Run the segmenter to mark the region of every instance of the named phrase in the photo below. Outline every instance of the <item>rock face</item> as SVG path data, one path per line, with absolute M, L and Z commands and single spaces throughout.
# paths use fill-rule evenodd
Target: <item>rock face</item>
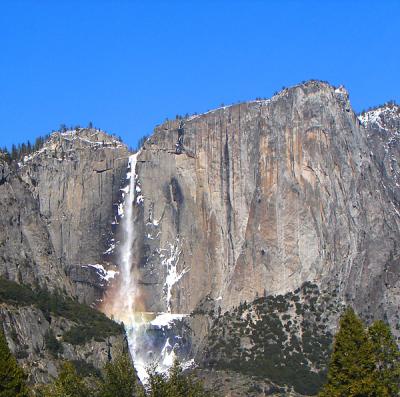
M 123 180 L 126 174 L 128 151 L 125 145 L 101 131 L 90 129 L 53 134 L 40 151 L 25 158 L 18 171 L 20 176 L 37 202 L 40 216 L 45 220 L 49 236 L 59 268 L 65 269 L 75 287 L 75 293 L 80 300 L 90 304 L 102 297 L 105 285 L 102 279 L 90 265 L 102 264 L 107 265 L 108 259 L 104 254 L 110 246 L 112 235 L 112 225 L 115 219 L 115 206 L 118 202 Z
M 73 290 L 72 284 L 59 265 L 54 248 L 51 241 L 46 221 L 40 213 L 38 204 L 32 195 L 27 184 L 22 181 L 18 173 L 10 168 L 7 163 L 0 161 L 0 275 L 8 279 L 27 284 L 56 289 L 72 294 Z
M 269 100 L 246 103 L 219 109 L 202 115 L 165 123 L 157 128 L 140 153 L 137 167 L 144 203 L 137 216 L 138 246 L 142 253 L 140 261 L 144 296 L 150 310 L 166 310 L 169 304 L 174 312 L 189 313 L 207 294 L 219 301 L 223 309 L 230 308 L 245 300 L 250 301 L 261 295 L 280 294 L 292 291 L 309 281 L 338 294 L 345 302 L 353 305 L 361 312 L 376 318 L 387 317 L 394 329 L 399 301 L 399 217 L 393 177 L 383 171 L 375 154 L 376 148 L 368 139 L 370 131 L 363 127 L 350 107 L 347 92 L 324 83 L 313 81 L 284 91 Z
M 135 228 L 137 235 L 135 248 L 142 302 L 146 310 L 193 314 L 186 320 L 192 332 L 192 353 L 201 366 L 233 370 L 252 375 L 258 367 L 269 368 L 270 380 L 293 386 L 297 392 L 314 394 L 323 382 L 330 345 L 321 335 L 332 337 L 343 305 L 352 305 L 365 320 L 386 319 L 399 339 L 400 276 L 399 255 L 400 221 L 398 184 L 399 134 L 399 108 L 395 106 L 382 108 L 358 118 L 351 108 L 346 90 L 322 82 L 312 81 L 283 91 L 269 100 L 255 101 L 222 108 L 197 116 L 167 122 L 157 127 L 136 158 L 140 200 L 136 209 Z M 310 282 L 318 289 L 318 303 L 304 303 L 304 311 L 311 314 L 300 319 L 296 303 L 286 300 Z M 271 313 L 271 303 L 274 299 L 286 301 L 285 307 Z M 266 300 L 264 309 L 244 302 L 257 302 L 259 296 Z M 295 375 L 300 373 L 309 380 L 307 390 Z M 275 366 L 287 366 L 288 356 L 292 365 L 274 374 Z M 265 361 L 266 350 L 271 361 Z
M 380 169 L 380 172 L 389 178 L 394 182 L 393 186 L 397 201 L 399 201 L 400 171 L 398 161 L 400 157 L 400 106 L 393 103 L 389 103 L 359 115 L 360 121 L 367 130 L 368 141 L 373 149 L 372 153 L 376 157 L 376 161 Z
M 118 333 L 100 341 L 92 340 L 82 344 L 67 343 L 62 341 L 63 334 L 74 326 L 74 323 L 67 319 L 53 315 L 46 318 L 42 311 L 34 307 L 28 306 L 22 307 L 0 304 L 0 319 L 11 351 L 17 357 L 25 372 L 29 375 L 28 382 L 32 384 L 49 382 L 56 376 L 63 360 L 72 361 L 79 365 L 80 371 L 87 371 L 81 375 L 95 374 L 101 370 L 108 362 L 112 360 L 126 348 L 126 342 L 122 332 Z M 59 340 L 58 351 L 53 350 L 48 340 L 50 334 Z
M 126 174 L 128 151 L 124 144 L 102 132 L 90 128 L 51 134 L 40 150 L 26 157 L 18 164 L 9 164 L 0 157 L 0 275 L 2 284 L 0 290 L 0 325 L 4 330 L 11 349 L 27 372 L 31 383 L 46 382 L 56 375 L 62 360 L 73 360 L 79 367 L 79 371 L 96 372 L 115 357 L 117 351 L 127 348 L 123 330 L 110 320 L 103 319 L 107 332 L 91 338 L 91 332 L 97 333 L 102 330 L 94 330 L 84 309 L 78 323 L 74 314 L 67 318 L 62 313 L 58 315 L 44 311 L 30 302 L 20 302 L 25 293 L 18 293 L 18 285 L 27 284 L 34 290 L 30 294 L 48 291 L 92 305 L 102 298 L 108 281 L 115 273 L 109 270 L 116 242 L 112 240 L 112 230 L 118 203 Z M 76 341 L 76 336 L 88 335 L 88 341 Z M 5 298 L 8 290 L 15 297 L 9 301 Z M 76 312 L 83 309 L 75 303 Z M 65 339 L 68 332 L 72 332 L 69 339 Z M 3 279 L 20 283 L 15 285 Z M 95 317 L 96 311 L 87 312 Z

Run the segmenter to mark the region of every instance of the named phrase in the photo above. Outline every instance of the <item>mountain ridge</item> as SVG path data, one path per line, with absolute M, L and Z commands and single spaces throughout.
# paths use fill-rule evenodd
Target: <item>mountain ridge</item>
M 138 154 L 136 170 L 138 187 L 133 220 L 136 233 L 133 258 L 142 305 L 150 312 L 192 313 L 176 326 L 185 329 L 186 347 L 172 346 L 184 359 L 194 357 L 201 368 L 230 369 L 243 352 L 254 350 L 243 369 L 245 377 L 258 361 L 261 347 L 258 331 L 262 322 L 267 321 L 271 343 L 282 343 L 282 351 L 303 355 L 298 362 L 305 374 L 317 368 L 306 349 L 320 344 L 320 332 L 312 332 L 311 339 L 303 339 L 303 328 L 334 334 L 342 305 L 353 305 L 365 320 L 386 319 L 398 339 L 399 254 L 397 244 L 399 237 L 399 106 L 379 108 L 358 116 L 351 108 L 348 91 L 316 80 L 288 88 L 267 100 L 257 100 L 221 107 L 205 113 L 165 122 L 157 126 Z M 61 291 L 83 303 L 94 306 L 106 299 L 108 286 L 117 276 L 121 235 L 118 210 L 126 184 L 129 150 L 121 141 L 95 128 L 53 133 L 40 150 L 21 160 L 19 166 L 0 161 L 1 235 L 0 275 L 21 283 Z M 238 335 L 232 330 L 223 335 L 217 324 L 233 324 L 235 320 L 248 335 Z M 7 305 L 3 308 L 8 324 L 21 322 Z M 318 362 L 318 371 L 324 371 L 325 341 Z M 311 289 L 299 292 L 309 281 L 319 289 Z M 282 357 L 276 352 L 271 355 L 275 363 L 282 363 Z M 222 347 L 227 341 L 231 341 L 230 355 Z M 23 360 L 32 359 L 33 345 Z M 247 314 L 243 318 L 238 315 L 239 306 Z M 299 348 L 295 348 L 291 338 L 298 340 Z M 12 326 L 8 326 L 6 334 L 10 338 Z

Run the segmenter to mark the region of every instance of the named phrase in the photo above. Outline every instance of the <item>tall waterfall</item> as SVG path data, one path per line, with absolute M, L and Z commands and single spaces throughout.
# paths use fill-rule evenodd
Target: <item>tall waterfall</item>
M 171 258 L 166 260 L 168 271 L 166 279 L 167 292 L 166 296 L 168 313 L 150 313 L 145 311 L 145 303 L 141 302 L 138 282 L 138 269 L 134 267 L 133 249 L 136 236 L 134 226 L 134 212 L 135 205 L 141 205 L 143 200 L 136 172 L 137 156 L 141 153 L 139 152 L 129 157 L 127 178 L 129 182 L 123 190 L 123 202 L 119 207 L 118 211 L 121 219 L 120 226 L 122 230 L 121 243 L 119 251 L 119 276 L 116 284 L 112 285 L 110 290 L 103 303 L 102 310 L 109 316 L 120 322 L 124 323 L 131 355 L 139 377 L 143 381 L 147 378 L 146 367 L 150 364 L 156 363 L 159 371 L 165 371 L 172 365 L 176 350 L 180 349 L 182 337 L 175 325 L 181 321 L 185 315 L 171 314 L 171 308 L 169 303 L 172 285 L 177 282 L 184 273 L 177 275 L 175 266 L 170 263 L 178 253 L 176 249 L 171 249 Z
M 137 179 L 136 168 L 138 152 L 129 157 L 127 177 L 128 185 L 122 190 L 123 194 L 123 202 L 119 205 L 118 210 L 119 217 L 121 218 L 120 225 L 122 232 L 121 246 L 119 248 L 119 275 L 117 284 L 112 287 L 109 296 L 107 296 L 102 308 L 104 312 L 115 320 L 124 324 L 127 336 L 130 352 L 139 376 L 142 380 L 145 376 L 145 364 L 138 353 L 138 336 L 145 323 L 143 316 L 137 306 L 138 292 L 136 270 L 133 265 L 133 247 L 135 238 L 134 221 L 134 211 L 137 189 Z
M 137 177 L 136 172 L 137 152 L 129 157 L 129 167 L 130 171 L 127 176 L 129 180 L 129 184 L 127 188 L 124 192 L 125 194 L 123 207 L 124 209 L 124 216 L 122 219 L 122 226 L 124 233 L 124 238 L 121 250 L 121 264 L 120 275 L 121 281 L 120 294 L 121 302 L 124 302 L 124 311 L 128 317 L 127 320 L 134 321 L 135 305 L 136 287 L 134 278 L 132 274 L 132 254 L 134 238 L 133 205 L 134 207 L 136 181 Z

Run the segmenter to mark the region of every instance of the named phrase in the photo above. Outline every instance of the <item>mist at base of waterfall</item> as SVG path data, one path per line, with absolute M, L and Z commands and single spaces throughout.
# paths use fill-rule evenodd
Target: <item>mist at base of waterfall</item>
M 135 368 L 142 383 L 146 383 L 148 376 L 148 368 L 154 369 L 158 372 L 167 373 L 169 369 L 173 364 L 176 358 L 182 363 L 184 367 L 189 365 L 189 361 L 185 361 L 190 349 L 190 338 L 188 338 L 188 330 L 184 323 L 184 319 L 187 315 L 166 313 L 136 313 L 132 317 L 134 321 L 126 324 L 124 323 L 128 341 L 130 352 L 134 362 Z

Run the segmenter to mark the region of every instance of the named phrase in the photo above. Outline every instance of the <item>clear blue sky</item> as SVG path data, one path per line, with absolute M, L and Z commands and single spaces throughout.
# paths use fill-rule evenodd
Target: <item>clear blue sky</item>
M 34 0 L 30 1 L 0 0 L 0 147 L 24 141 L 58 128 L 61 123 L 86 125 L 90 121 L 101 128 L 120 136 L 133 147 L 140 136 L 150 133 L 155 125 L 178 114 L 202 112 L 220 105 L 262 97 L 269 97 L 277 90 L 311 78 L 327 80 L 333 84 L 344 84 L 349 90 L 353 107 L 358 110 L 393 99 L 400 100 L 400 1 L 250 1 L 148 1 Z

